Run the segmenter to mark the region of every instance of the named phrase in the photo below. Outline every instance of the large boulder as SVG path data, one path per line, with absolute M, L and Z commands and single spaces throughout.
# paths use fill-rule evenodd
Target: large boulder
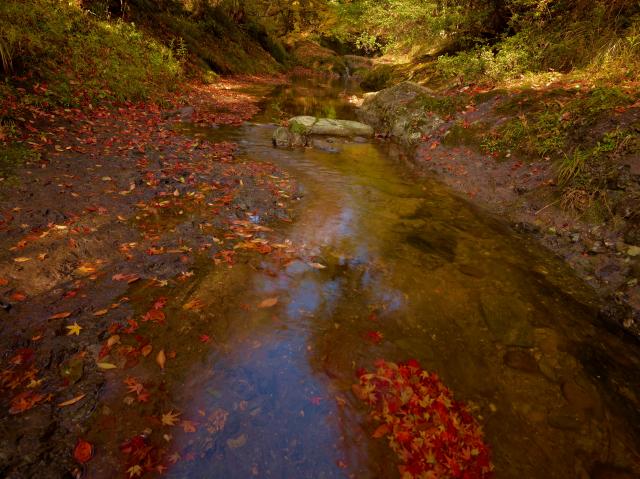
M 304 146 L 310 144 L 309 138 L 313 136 L 322 136 L 371 138 L 374 134 L 374 130 L 371 126 L 355 121 L 318 118 L 310 116 L 300 116 L 289 119 L 289 128 L 281 127 L 277 128 L 272 136 L 274 146 L 281 147 Z
M 375 134 L 372 127 L 363 123 L 348 120 L 344 120 L 317 118 L 309 116 L 300 116 L 289 119 L 290 131 L 308 135 L 334 136 L 343 137 L 353 137 L 357 136 L 366 137 L 371 137 Z
M 442 117 L 428 107 L 438 103 L 440 99 L 428 89 L 412 82 L 404 82 L 395 86 L 373 93 L 366 94 L 362 105 L 358 112 L 358 118 L 365 123 L 373 126 L 376 131 L 392 137 L 406 144 L 416 144 L 423 136 L 432 134 L 436 130 L 444 123 Z

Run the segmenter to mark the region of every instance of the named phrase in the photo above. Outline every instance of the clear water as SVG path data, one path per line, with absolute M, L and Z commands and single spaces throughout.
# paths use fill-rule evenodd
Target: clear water
M 563 263 L 525 237 L 513 233 L 502 221 L 472 206 L 433 179 L 416 179 L 404 165 L 404 153 L 390 144 L 338 144 L 339 154 L 310 149 L 284 150 L 271 147 L 272 119 L 297 114 L 354 116 L 341 86 L 299 84 L 277 90 L 257 122 L 234 129 L 189 129 L 195 135 L 235 141 L 240 144 L 240 157 L 276 163 L 298 181 L 301 191 L 293 224 L 277 227 L 298 251 L 294 260 L 280 261 L 272 254 L 256 262 L 240 262 L 231 268 L 203 263 L 196 273 L 197 281 L 171 292 L 185 303 L 196 297 L 206 304 L 195 319 L 187 314 L 181 328 L 206 328 L 213 339 L 205 350 L 183 344 L 170 372 L 163 377 L 163 411 L 172 409 L 198 424 L 195 433 L 172 427 L 167 452 L 178 451 L 181 459 L 164 474 L 171 478 L 398 478 L 396 458 L 383 439 L 374 439 L 364 406 L 350 393 L 359 367 L 371 368 L 376 358 L 398 361 L 415 358 L 428 370 L 436 371 L 460 400 L 470 403 L 492 449 L 497 478 L 625 477 L 616 466 L 639 475 L 640 423 L 640 356 L 637 346 L 603 329 L 596 320 L 597 301 L 588 287 L 575 278 Z M 114 443 L 149 426 L 143 412 L 131 413 L 115 390 L 104 400 L 109 413 L 118 423 L 94 427 L 93 440 Z M 111 477 L 115 465 L 97 456 L 89 471 L 92 477 Z M 177 348 L 184 340 L 178 327 L 159 331 L 153 343 L 169 340 Z M 132 303 L 145 303 L 150 293 L 143 288 L 131 291 Z M 381 331 L 384 339 L 377 345 L 365 338 L 368 331 Z M 266 298 L 278 297 L 278 304 L 269 308 L 255 307 Z M 312 262 L 324 265 L 326 269 L 313 268 Z

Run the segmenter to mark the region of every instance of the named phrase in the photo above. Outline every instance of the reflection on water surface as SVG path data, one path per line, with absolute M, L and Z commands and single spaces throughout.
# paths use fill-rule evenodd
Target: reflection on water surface
M 181 411 L 181 426 L 171 429 L 171 448 L 177 462 L 164 473 L 170 478 L 272 478 L 397 477 L 396 459 L 383 440 L 370 438 L 375 426 L 366 420 L 366 410 L 351 392 L 359 366 L 370 368 L 377 357 L 399 362 L 413 357 L 440 376 L 458 398 L 470 404 L 492 447 L 497 478 L 633 477 L 640 472 L 638 461 L 640 418 L 638 414 L 640 357 L 636 347 L 595 325 L 595 301 L 587 287 L 572 276 L 561 262 L 433 181 L 417 181 L 402 171 L 398 152 L 390 145 L 338 144 L 339 154 L 312 150 L 275 150 L 271 146 L 272 125 L 250 124 L 238 129 L 193 130 L 193 134 L 238 141 L 243 157 L 276 163 L 298 181 L 302 192 L 294 221 L 283 234 L 299 252 L 294 260 L 279 261 L 277 256 L 240 261 L 232 267 L 202 263 L 193 282 L 172 292 L 182 304 L 197 298 L 207 306 L 196 312 L 176 311 L 185 316 L 182 328 L 206 329 L 211 339 L 209 353 L 185 355 L 163 380 L 166 408 Z M 351 110 L 335 89 L 304 86 L 279 89 L 259 121 L 296 114 L 352 116 Z M 120 419 L 102 434 L 117 441 L 120 433 L 147 423 L 128 414 L 116 393 L 108 411 Z M 142 288 L 131 292 L 132 301 L 147 305 L 150 293 Z M 163 331 L 176 343 L 183 341 L 180 329 Z M 366 339 L 370 331 L 379 331 L 384 339 L 377 344 Z M 106 463 L 92 471 L 97 478 L 111 466 Z M 278 298 L 274 306 L 258 307 L 265 299 Z

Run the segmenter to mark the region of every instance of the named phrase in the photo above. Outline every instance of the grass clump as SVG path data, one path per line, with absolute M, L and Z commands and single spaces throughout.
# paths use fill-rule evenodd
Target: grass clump
M 578 147 L 572 153 L 565 156 L 558 164 L 557 181 L 562 190 L 561 197 L 561 205 L 566 209 L 574 210 L 582 212 L 591 211 L 610 211 L 608 197 L 608 191 L 620 188 L 620 172 L 615 163 L 616 158 L 626 155 L 638 153 L 638 140 L 640 136 L 636 127 L 626 129 L 618 129 L 605 133 L 592 148 L 586 149 Z

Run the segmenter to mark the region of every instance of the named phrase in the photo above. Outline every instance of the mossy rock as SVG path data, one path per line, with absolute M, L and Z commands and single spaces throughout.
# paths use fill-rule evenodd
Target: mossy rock
M 391 65 L 382 65 L 372 69 L 365 73 L 363 78 L 360 83 L 360 87 L 365 91 L 369 92 L 382 90 L 392 85 L 395 79 L 395 68 Z

